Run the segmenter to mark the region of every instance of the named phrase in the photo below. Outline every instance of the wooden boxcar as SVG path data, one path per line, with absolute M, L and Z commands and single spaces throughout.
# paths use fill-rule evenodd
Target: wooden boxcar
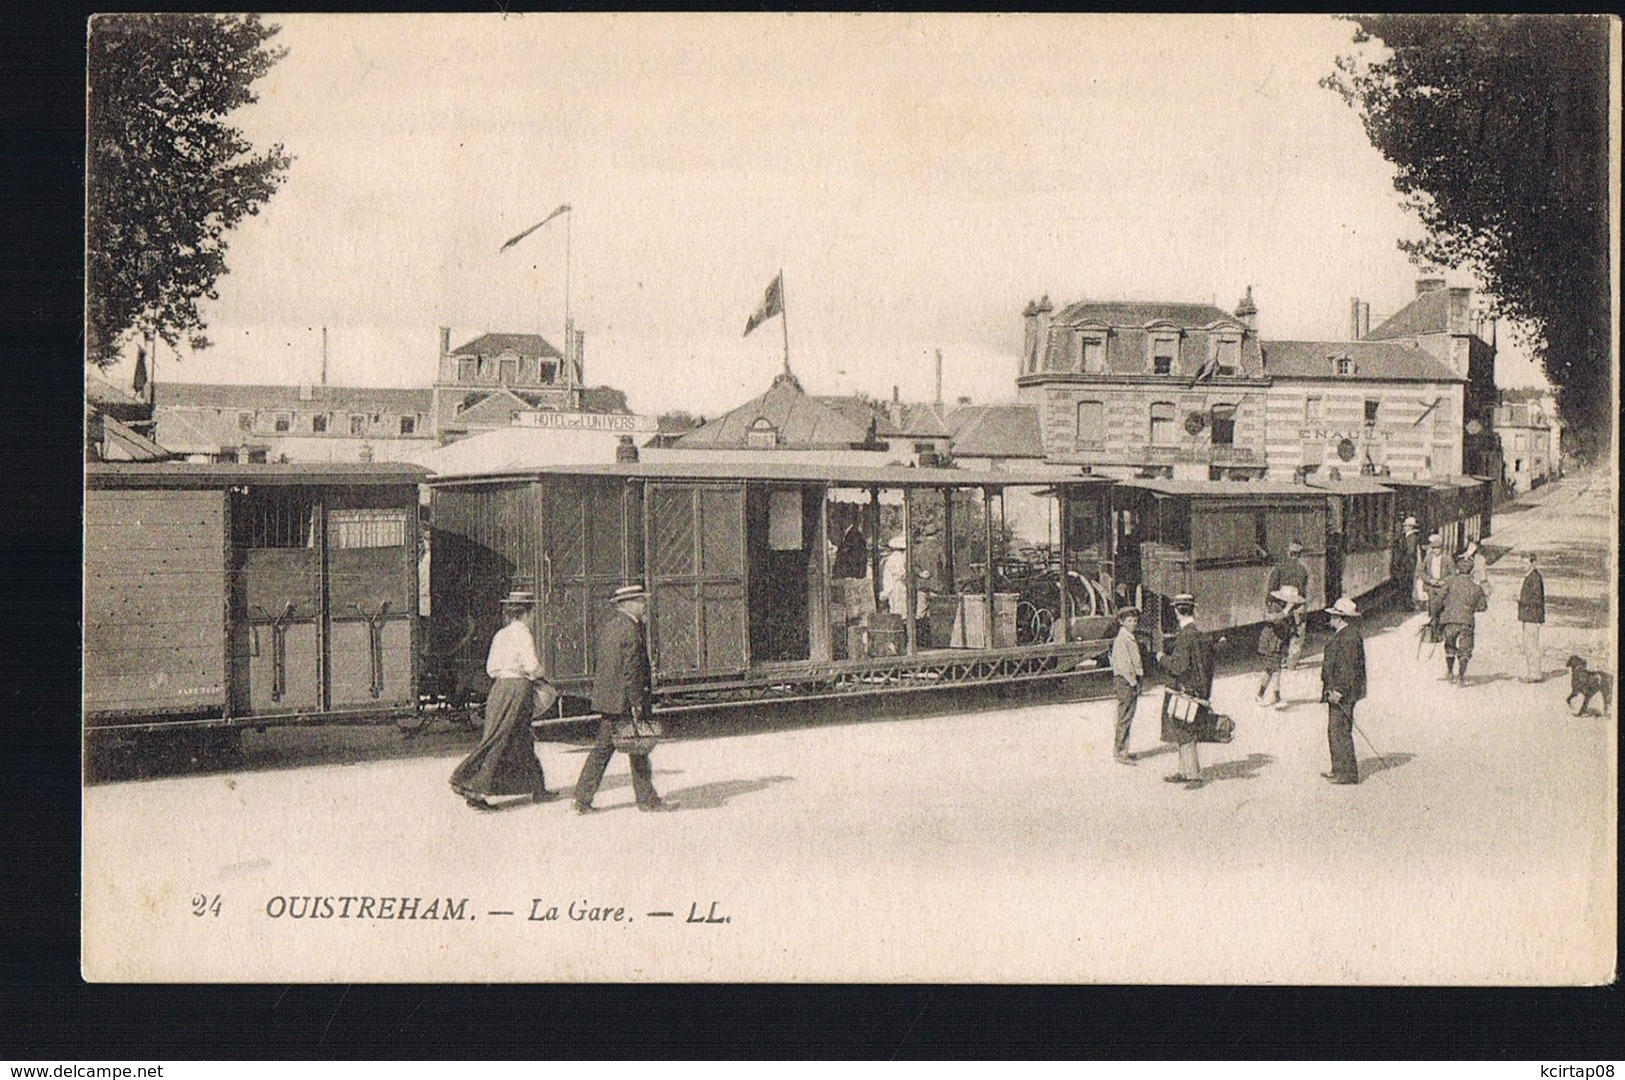
M 1358 600 L 1387 585 L 1392 578 L 1398 524 L 1396 491 L 1385 482 L 1359 476 L 1335 480 L 1310 478 L 1309 486 L 1326 494 L 1328 506 L 1326 549 L 1326 595 L 1329 602 L 1342 595 Z
M 1288 544 L 1301 542 L 1309 578 L 1307 598 L 1311 611 L 1326 604 L 1328 503 L 1326 492 L 1302 485 L 1257 481 L 1186 481 L 1170 479 L 1121 480 L 1112 493 L 1117 575 L 1121 592 L 1138 600 L 1147 612 L 1142 624 L 1156 646 L 1174 626 L 1169 600 L 1180 592 L 1195 596 L 1197 625 L 1207 632 L 1260 622 L 1264 617 L 1268 581 L 1272 568 L 1285 559 Z
M 400 465 L 92 465 L 86 469 L 84 540 L 84 715 L 87 732 L 174 727 L 234 727 L 322 721 L 365 721 L 412 716 L 417 709 L 419 495 L 422 470 Z
M 540 600 L 534 629 L 545 668 L 569 695 L 586 696 L 593 672 L 593 642 L 616 586 L 641 581 L 650 592 L 650 642 L 657 702 L 664 709 L 1066 677 L 1110 648 L 1109 592 L 1094 583 L 1105 557 L 1108 482 L 1048 468 L 1017 473 L 872 466 L 630 462 L 432 481 L 431 597 L 435 635 L 430 651 L 466 685 L 479 685 L 500 597 L 513 588 L 535 589 Z M 1016 622 L 1018 609 L 1046 615 L 1040 630 Z

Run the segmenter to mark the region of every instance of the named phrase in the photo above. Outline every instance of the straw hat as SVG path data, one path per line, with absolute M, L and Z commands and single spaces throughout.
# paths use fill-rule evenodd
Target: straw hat
M 906 539 L 900 534 L 891 538 L 887 543 L 888 549 L 901 551 L 906 549 Z
M 536 602 L 535 594 L 527 590 L 513 590 L 498 602 L 503 607 L 516 606 L 534 606 Z
M 1403 519 L 1402 525 L 1407 528 L 1414 529 L 1418 527 L 1417 519 L 1413 516 L 1408 516 Z
M 1354 601 L 1346 595 L 1338 599 L 1335 604 L 1325 609 L 1327 614 L 1346 619 L 1360 618 L 1360 614 Z
M 1269 594 L 1272 598 L 1277 599 L 1289 604 L 1304 604 L 1305 599 L 1295 586 L 1289 584 L 1280 587 Z
M 1125 621 L 1130 618 L 1136 618 L 1140 617 L 1141 613 L 1137 607 L 1131 606 L 1126 606 L 1118 609 L 1116 613 L 1116 617 L 1119 622 Z
M 1194 610 L 1196 603 L 1196 599 L 1193 594 L 1185 593 L 1180 593 L 1171 598 L 1172 605 L 1177 609 L 1183 609 Z
M 1304 548 L 1299 541 L 1295 540 L 1289 543 L 1287 547 L 1287 554 L 1292 555 L 1303 553 Z
M 628 601 L 646 599 L 647 594 L 642 584 L 632 584 L 617 588 L 611 596 L 612 603 L 620 603 Z

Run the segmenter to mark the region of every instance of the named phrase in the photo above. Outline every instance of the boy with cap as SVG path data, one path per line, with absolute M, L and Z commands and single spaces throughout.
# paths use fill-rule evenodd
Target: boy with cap
M 1325 610 L 1335 631 L 1324 647 L 1322 669 L 1323 699 L 1328 705 L 1328 740 L 1332 770 L 1321 775 L 1334 784 L 1359 784 L 1359 779 L 1353 739 L 1354 707 L 1366 694 L 1366 666 L 1363 639 L 1353 623 L 1360 615 L 1354 602 L 1345 596 Z
M 1117 616 L 1120 626 L 1112 646 L 1110 657 L 1113 687 L 1117 702 L 1117 708 L 1113 752 L 1114 760 L 1121 764 L 1137 765 L 1135 758 L 1127 749 L 1133 719 L 1136 711 L 1138 694 L 1145 673 L 1139 646 L 1135 636 L 1140 611 L 1131 606 L 1118 609 Z
M 601 716 L 599 732 L 594 746 L 584 764 L 574 792 L 574 808 L 577 815 L 596 812 L 592 804 L 614 750 L 614 736 L 617 726 L 622 726 L 635 717 L 647 718 L 652 704 L 652 683 L 644 623 L 647 611 L 647 596 L 641 584 L 619 587 L 611 597 L 617 609 L 600 630 L 596 642 L 592 706 Z M 660 799 L 652 783 L 652 768 L 649 753 L 628 753 L 636 804 L 640 811 L 665 811 L 673 808 Z
M 1465 687 L 1467 669 L 1474 650 L 1476 613 L 1487 610 L 1487 597 L 1472 577 L 1473 561 L 1463 556 L 1456 564 L 1455 572 L 1449 575 L 1436 592 L 1432 603 L 1436 621 L 1440 626 L 1445 649 L 1447 681 Z

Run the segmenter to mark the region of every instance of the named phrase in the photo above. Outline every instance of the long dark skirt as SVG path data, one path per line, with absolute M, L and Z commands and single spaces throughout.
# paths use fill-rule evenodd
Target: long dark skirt
M 493 685 L 486 704 L 484 734 L 480 743 L 455 769 L 450 779 L 451 786 L 465 796 L 533 795 L 546 790 L 543 770 L 535 754 L 530 723 L 532 715 L 532 686 L 526 679 L 498 679 Z

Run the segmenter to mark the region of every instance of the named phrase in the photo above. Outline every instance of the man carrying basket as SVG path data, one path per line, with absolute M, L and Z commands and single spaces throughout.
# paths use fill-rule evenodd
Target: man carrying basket
M 611 598 L 617 609 L 598 633 L 595 652 L 595 674 L 591 704 L 602 715 L 597 740 L 583 767 L 574 792 L 574 812 L 582 815 L 597 812 L 592 804 L 608 764 L 617 748 L 628 754 L 636 803 L 639 811 L 658 812 L 674 809 L 659 798 L 653 785 L 650 752 L 659 732 L 651 715 L 652 683 L 645 628 L 648 598 L 642 585 L 628 585 L 617 589 Z

